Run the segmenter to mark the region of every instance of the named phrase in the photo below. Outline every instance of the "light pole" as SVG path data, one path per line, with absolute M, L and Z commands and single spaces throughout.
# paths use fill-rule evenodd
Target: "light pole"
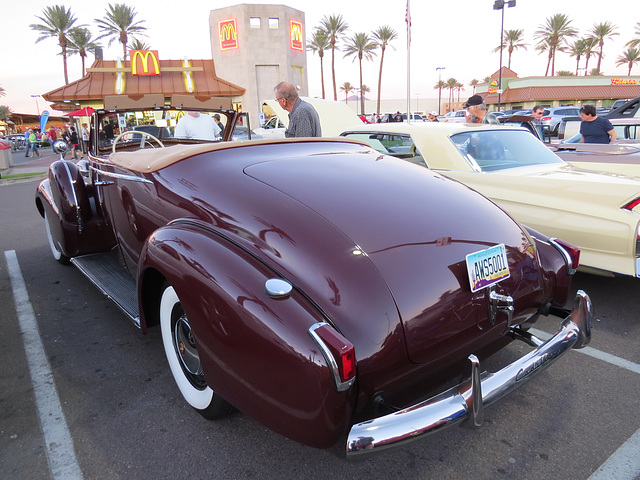
M 31 95 L 32 98 L 36 98 L 35 99 L 37 110 L 38 116 L 40 116 L 40 113 L 39 106 L 37 98 L 42 96 L 40 95 Z
M 502 75 L 502 58 L 504 46 L 503 40 L 504 34 L 504 8 L 506 3 L 508 7 L 514 7 L 516 4 L 516 0 L 509 0 L 505 2 L 505 0 L 495 0 L 493 7 L 494 10 L 501 10 L 501 29 L 500 52 L 500 66 L 499 71 L 498 94 L 498 103 L 497 110 L 500 110 L 501 105 L 502 83 L 501 85 Z
M 441 71 L 445 69 L 445 67 L 437 67 L 436 70 L 439 74 L 438 91 L 439 89 L 439 98 L 438 115 L 442 114 L 441 113 Z
M 419 111 L 419 97 L 420 93 L 416 93 L 416 113 L 420 112 Z

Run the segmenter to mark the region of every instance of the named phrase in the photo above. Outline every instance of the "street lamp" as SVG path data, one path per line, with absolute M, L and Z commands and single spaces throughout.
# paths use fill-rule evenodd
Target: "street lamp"
M 420 112 L 419 111 L 419 97 L 420 93 L 416 93 L 416 113 Z
M 505 2 L 505 0 L 495 0 L 493 7 L 494 10 L 501 10 L 501 29 L 500 52 L 500 66 L 499 71 L 498 94 L 498 103 L 497 110 L 500 110 L 501 103 L 502 83 L 501 85 L 502 77 L 502 58 L 504 46 L 503 40 L 504 34 L 504 8 L 506 3 L 508 7 L 514 7 L 516 4 L 516 0 L 509 0 Z
M 40 95 L 31 95 L 32 98 L 35 98 L 37 110 L 38 116 L 40 116 L 40 113 L 39 106 L 37 98 L 42 96 Z
M 442 114 L 441 113 L 441 88 L 442 90 L 441 83 L 441 71 L 445 69 L 445 67 L 437 67 L 436 70 L 439 74 L 439 80 L 438 84 L 439 94 L 439 98 L 438 115 Z

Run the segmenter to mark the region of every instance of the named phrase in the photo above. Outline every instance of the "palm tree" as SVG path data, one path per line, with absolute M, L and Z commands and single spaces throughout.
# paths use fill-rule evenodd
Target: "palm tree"
M 135 38 L 134 37 L 127 48 L 129 50 L 149 50 L 151 49 L 150 45 L 143 41 L 139 39 Z
M 475 95 L 477 85 L 481 82 L 480 81 L 476 79 L 473 79 L 469 84 L 469 86 L 472 86 L 473 90 L 473 91 L 472 95 Z
M 372 60 L 375 55 L 375 51 L 378 45 L 367 33 L 360 32 L 355 34 L 351 37 L 346 39 L 346 43 L 343 51 L 345 51 L 344 58 L 351 56 L 358 59 L 359 63 L 360 88 L 362 92 L 363 85 L 363 78 L 362 63 L 363 59 Z M 361 95 L 361 114 L 365 114 L 364 103 L 364 95 Z
M 527 44 L 523 40 L 524 30 L 519 29 L 515 30 L 505 30 L 503 37 L 503 45 L 497 47 L 492 51 L 497 52 L 507 47 L 508 57 L 508 68 L 512 67 L 511 66 L 511 61 L 512 53 L 516 50 L 522 48 L 526 51 Z
M 349 82 L 345 82 L 340 86 L 340 90 L 345 93 L 345 104 L 346 102 L 347 104 L 348 100 L 349 93 L 351 93 L 354 89 L 353 85 Z
M 629 41 L 625 46 L 630 47 L 636 47 L 640 45 L 640 22 L 639 22 L 635 24 L 634 30 L 636 37 Z
M 610 39 L 619 34 L 615 31 L 617 27 L 612 24 L 613 23 L 607 21 L 602 23 L 594 24 L 590 32 L 590 36 L 598 40 L 599 49 L 597 69 L 600 70 L 603 53 L 603 47 L 605 39 Z
M 571 21 L 566 14 L 555 14 L 554 16 L 547 18 L 546 23 L 539 26 L 539 30 L 535 31 L 534 38 L 539 40 L 536 48 L 540 51 L 548 51 L 548 61 L 545 76 L 548 76 L 550 66 L 552 77 L 555 71 L 555 61 L 556 53 L 564 50 L 568 37 L 573 37 L 577 35 L 577 30 L 570 26 Z
M 457 82 L 455 86 L 455 88 L 458 94 L 458 98 L 457 99 L 458 103 L 460 103 L 460 94 L 463 89 L 464 91 L 464 86 L 462 83 L 458 82 Z
M 6 91 L 3 86 L 2 88 L 0 85 L 0 96 L 6 96 Z
M 584 39 L 584 53 L 586 61 L 585 62 L 585 76 L 588 71 L 588 65 L 590 58 L 594 53 L 595 48 L 598 44 L 598 40 L 593 37 L 588 37 Z
M 316 28 L 314 31 L 310 40 L 307 40 L 307 49 L 312 51 L 314 53 L 318 53 L 320 61 L 321 71 L 322 98 L 325 99 L 325 89 L 324 80 L 323 63 L 324 51 L 330 47 L 330 41 L 328 36 L 326 32 L 322 29 Z
M 4 105 L 0 105 L 0 120 L 5 121 L 11 118 L 11 113 L 12 113 L 9 107 Z
M 581 58 L 585 53 L 586 48 L 585 45 L 585 39 L 576 39 L 569 47 L 569 52 L 572 57 L 576 57 L 576 71 L 575 76 L 579 75 L 579 66 Z
M 449 90 L 449 104 L 453 103 L 453 91 L 457 86 L 460 83 L 454 78 L 449 78 L 446 83 L 446 88 L 450 89 Z
M 69 83 L 68 79 L 67 58 L 67 49 L 69 42 L 68 36 L 76 20 L 70 9 L 65 9 L 64 5 L 45 6 L 41 16 L 35 16 L 43 24 L 30 24 L 30 29 L 40 32 L 40 36 L 36 41 L 36 43 L 48 38 L 57 38 L 60 47 L 63 60 L 63 65 L 65 84 Z
M 441 91 L 443 88 L 447 88 L 447 84 L 444 80 L 439 80 L 433 88 L 438 90 L 439 91 L 438 100 L 439 98 L 438 107 L 438 114 L 440 114 L 441 99 L 442 95 L 441 96 Z
M 80 55 L 82 64 L 82 78 L 85 74 L 85 60 L 88 52 L 95 53 L 95 48 L 101 46 L 92 40 L 90 31 L 86 28 L 78 27 L 71 29 L 70 33 L 68 50 L 71 55 L 77 53 Z
M 634 64 L 640 62 L 640 51 L 638 48 L 632 47 L 624 51 L 623 54 L 618 57 L 616 61 L 616 67 L 624 64 L 628 64 L 628 76 L 631 76 L 631 70 Z
M 388 26 L 381 26 L 372 33 L 374 40 L 377 44 L 377 45 L 381 50 L 380 65 L 378 83 L 377 101 L 376 108 L 376 113 L 380 114 L 381 94 L 381 86 L 383 66 L 384 56 L 387 46 L 391 46 L 390 42 L 398 38 L 397 32 Z
M 332 54 L 332 61 L 331 65 L 332 71 L 332 77 L 334 97 L 334 101 L 337 101 L 337 95 L 335 71 L 335 50 L 339 37 L 341 37 L 348 28 L 348 24 L 343 19 L 342 15 L 335 15 L 327 16 L 325 15 L 321 21 L 321 28 L 326 33 L 329 38 Z
M 123 59 L 126 59 L 127 51 L 128 37 L 136 35 L 145 36 L 146 27 L 140 25 L 145 21 L 143 20 L 133 22 L 137 13 L 134 8 L 123 4 L 117 4 L 113 5 L 109 4 L 106 12 L 106 16 L 102 19 L 94 19 L 102 33 L 97 39 L 110 37 L 108 44 L 109 47 L 116 39 L 122 44 L 123 50 Z

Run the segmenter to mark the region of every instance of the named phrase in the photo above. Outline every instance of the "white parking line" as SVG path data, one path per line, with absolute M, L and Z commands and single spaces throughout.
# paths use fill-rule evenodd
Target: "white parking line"
M 581 349 L 573 350 L 576 352 L 581 353 L 617 366 L 631 371 L 640 374 L 640 365 L 629 361 L 587 346 Z M 543 331 L 533 328 L 529 330 L 530 332 L 543 340 L 546 340 L 552 337 L 553 335 Z
M 638 461 L 638 452 L 640 452 L 640 430 L 639 430 L 626 442 L 597 470 L 590 476 L 588 480 L 609 480 L 613 479 L 620 480 L 632 480 L 640 476 L 640 461 Z
M 640 457 L 638 453 L 640 450 L 640 430 L 638 430 L 621 446 L 590 476 L 588 480 L 636 480 L 640 475 Z M 575 352 L 582 353 L 600 360 L 631 371 L 640 374 L 640 365 L 590 347 L 574 350 Z M 552 335 L 537 329 L 533 328 L 529 332 L 544 340 L 552 337 Z
M 71 437 L 59 399 L 50 365 L 46 356 L 33 310 L 19 265 L 15 251 L 4 251 L 9 275 L 12 286 L 16 311 L 25 346 L 25 350 L 34 392 L 36 405 L 44 438 L 45 449 L 52 478 L 56 480 L 82 480 L 83 476 L 77 461 Z

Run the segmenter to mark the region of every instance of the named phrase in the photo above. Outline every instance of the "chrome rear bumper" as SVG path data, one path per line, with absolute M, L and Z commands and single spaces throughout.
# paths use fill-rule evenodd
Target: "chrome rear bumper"
M 497 372 L 481 374 L 479 361 L 475 355 L 470 355 L 471 374 L 468 380 L 430 399 L 399 411 L 354 425 L 349 432 L 346 448 L 347 458 L 354 458 L 400 445 L 465 421 L 472 427 L 478 427 L 483 423 L 483 408 L 498 400 L 524 383 L 572 348 L 582 348 L 589 343 L 591 335 L 592 305 L 588 295 L 580 289 L 576 296 L 573 309 L 562 323 L 558 332 L 551 338 L 545 342 L 530 334 L 515 328 L 511 330 L 515 337 L 537 348 Z

